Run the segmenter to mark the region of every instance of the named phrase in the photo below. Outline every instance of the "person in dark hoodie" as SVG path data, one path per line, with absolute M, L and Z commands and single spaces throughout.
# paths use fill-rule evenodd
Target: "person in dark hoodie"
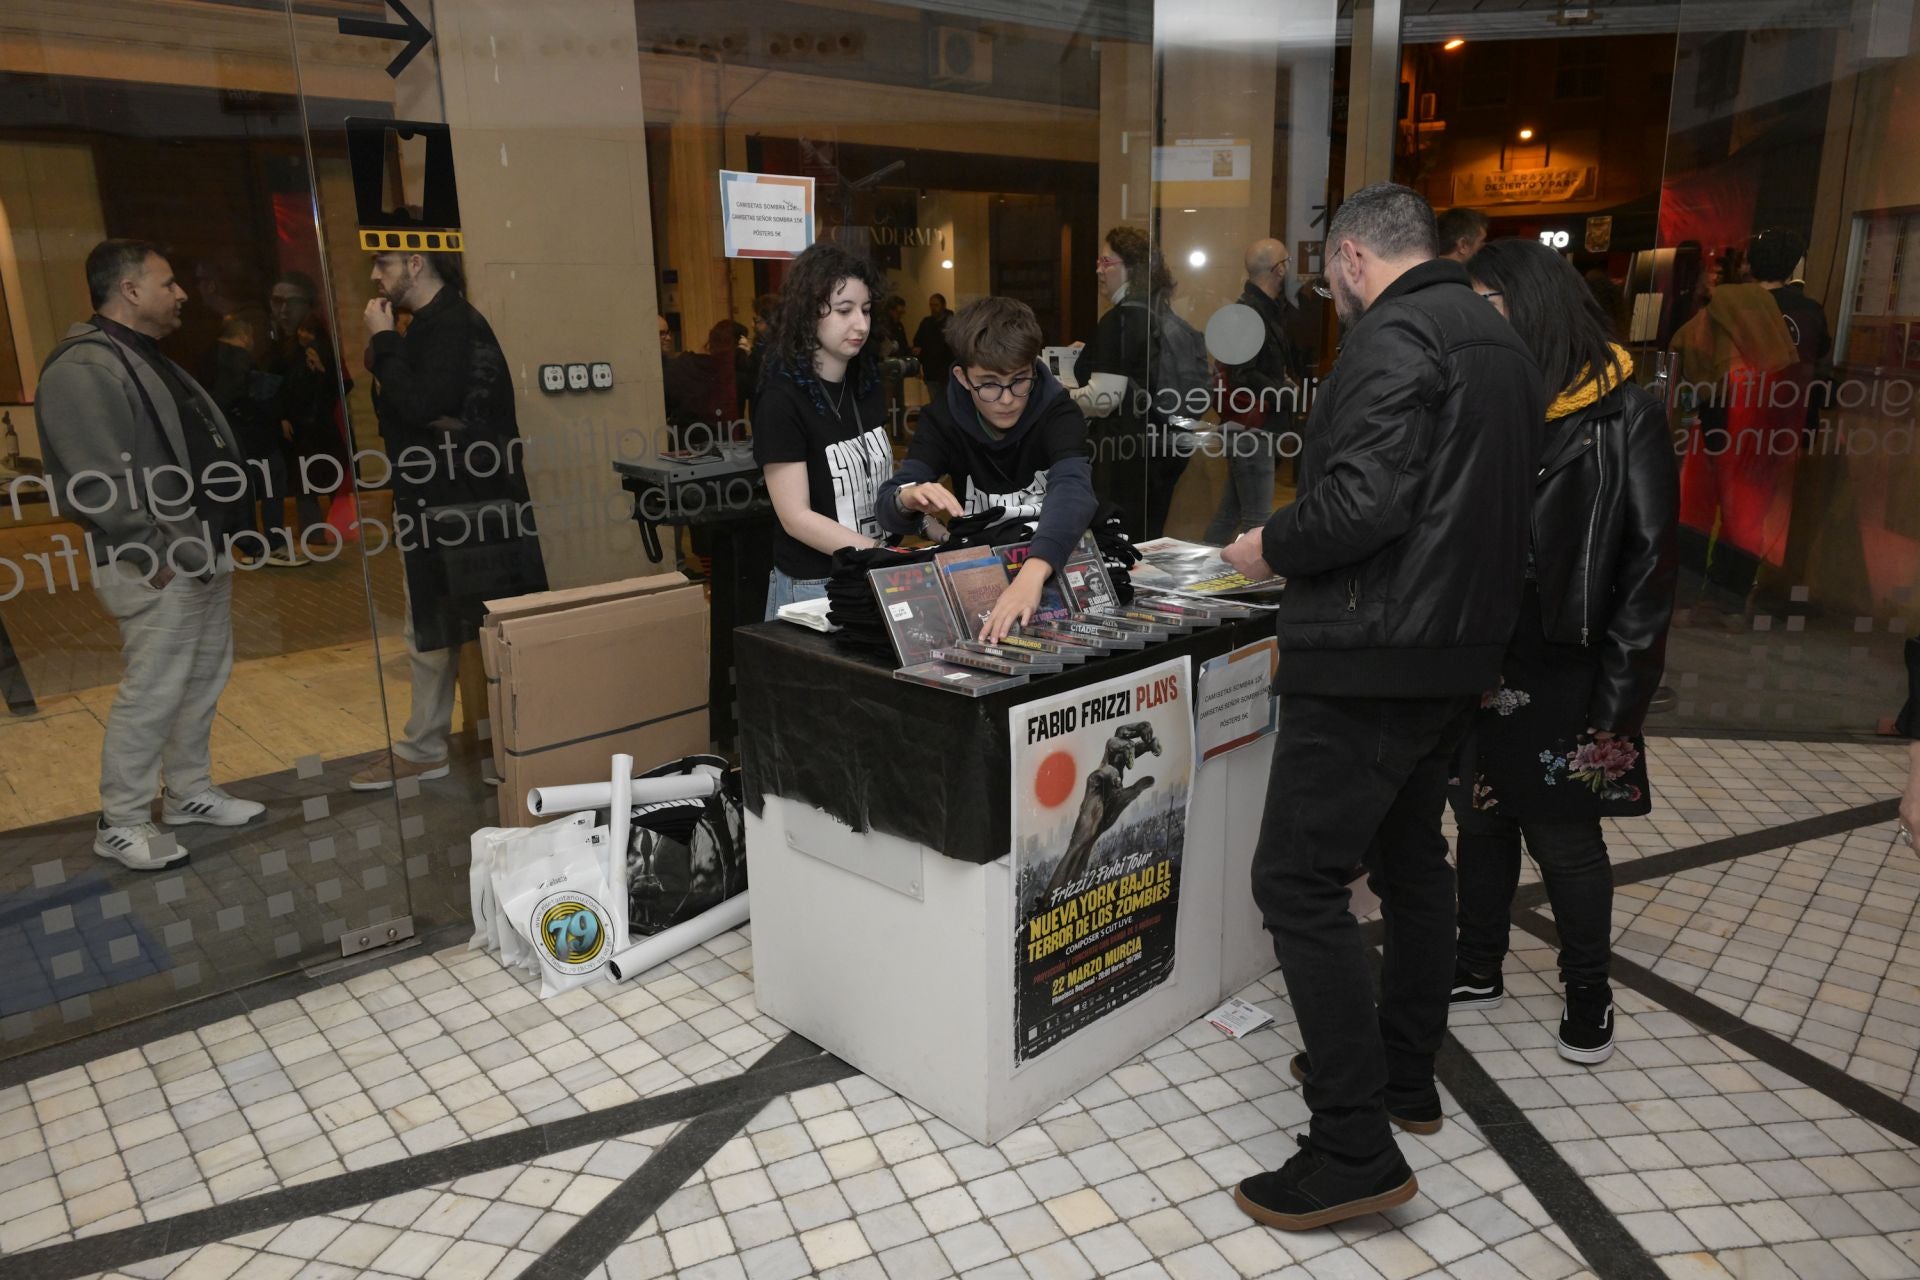
M 1040 602 L 1044 585 L 1089 526 L 1098 504 L 1093 487 L 1085 417 L 1067 391 L 1038 360 L 1045 342 L 1037 319 L 1027 303 L 993 296 L 970 303 L 955 314 L 945 331 L 954 359 L 945 397 L 926 405 L 905 461 L 877 495 L 876 514 L 882 528 L 895 534 L 922 531 L 930 517 L 938 521 L 1002 507 L 1008 517 L 1037 520 L 1029 556 L 981 628 L 981 638 L 995 642 L 1029 621 Z

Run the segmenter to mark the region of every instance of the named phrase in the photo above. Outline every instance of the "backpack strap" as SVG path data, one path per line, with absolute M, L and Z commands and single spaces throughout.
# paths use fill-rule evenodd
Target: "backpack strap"
M 137 392 L 151 428 L 160 441 L 166 455 L 172 455 L 174 451 L 168 440 L 155 404 L 120 344 L 104 331 L 94 330 L 118 359 Z M 83 334 L 63 340 L 54 350 L 42 366 L 42 375 L 69 351 L 83 344 L 93 344 L 93 334 Z M 184 460 L 176 458 L 176 462 L 184 464 Z

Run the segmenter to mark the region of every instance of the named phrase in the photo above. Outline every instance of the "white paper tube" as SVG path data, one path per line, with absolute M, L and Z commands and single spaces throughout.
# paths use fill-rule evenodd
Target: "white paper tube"
M 611 759 L 608 887 L 612 901 L 611 908 L 616 934 L 614 941 L 615 955 L 627 946 L 629 904 L 627 879 L 629 834 L 631 817 L 631 799 L 634 782 L 632 756 L 625 754 L 614 754 Z
M 652 936 L 611 957 L 608 964 L 611 979 L 617 981 L 636 976 L 656 967 L 689 949 L 745 922 L 749 917 L 749 891 L 743 891 L 697 917 Z
M 529 791 L 527 801 L 529 811 L 536 816 L 548 817 L 610 807 L 612 800 L 612 786 L 610 781 L 533 788 Z M 711 771 L 699 770 L 691 774 L 631 780 L 631 804 L 638 805 L 707 797 L 718 791 L 718 776 Z

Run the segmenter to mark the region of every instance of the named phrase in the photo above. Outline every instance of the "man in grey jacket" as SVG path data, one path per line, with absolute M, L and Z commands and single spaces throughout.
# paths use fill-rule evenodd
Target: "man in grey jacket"
M 178 327 L 186 295 L 160 251 L 144 241 L 113 239 L 94 247 L 85 263 L 95 316 L 71 328 L 42 371 L 36 404 L 57 512 L 83 527 L 95 591 L 122 631 L 124 674 L 108 718 L 102 752 L 101 813 L 93 850 L 137 870 L 157 870 L 185 858 L 188 851 L 152 823 L 151 805 L 164 771 L 163 823 L 241 826 L 264 811 L 263 805 L 226 794 L 211 779 L 210 730 L 232 666 L 230 537 L 248 526 L 252 495 L 240 444 L 208 393 L 157 346 Z

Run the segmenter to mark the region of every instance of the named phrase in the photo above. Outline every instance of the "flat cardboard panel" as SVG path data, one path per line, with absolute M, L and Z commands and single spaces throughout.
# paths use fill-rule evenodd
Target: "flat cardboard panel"
M 501 621 L 498 631 L 504 749 L 508 758 L 614 731 L 623 731 L 706 706 L 709 613 L 699 586 L 684 587 L 551 613 Z
M 488 623 L 591 604 L 688 585 L 688 580 L 678 571 L 605 583 L 547 591 L 486 602 Z
M 486 677 L 487 713 L 491 728 L 490 746 L 495 777 L 504 776 L 506 722 L 502 714 L 503 710 L 500 643 L 496 629 L 490 625 L 483 625 L 479 638 L 479 646 L 483 668 Z
M 532 826 L 553 817 L 537 818 L 525 807 L 529 788 L 598 781 L 611 777 L 611 756 L 621 752 L 634 757 L 636 773 L 710 748 L 707 710 L 702 706 L 680 715 L 648 726 L 525 755 L 507 755 L 499 797 L 500 824 L 506 826 Z

